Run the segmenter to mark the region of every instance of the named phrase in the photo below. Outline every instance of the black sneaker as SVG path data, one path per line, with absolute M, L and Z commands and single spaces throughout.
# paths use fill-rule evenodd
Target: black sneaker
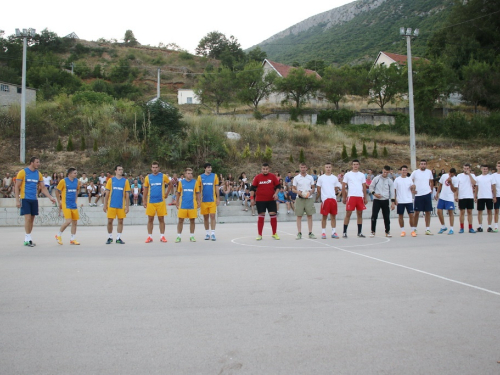
M 31 241 L 24 241 L 24 246 L 31 247 L 37 246 Z
M 482 227 L 478 227 L 476 231 L 477 232 L 483 232 L 483 228 Z
M 106 244 L 110 244 L 113 243 L 113 239 L 112 238 L 108 238 L 106 242 Z
M 362 238 L 366 238 L 362 233 L 358 233 L 357 237 Z
M 342 236 L 342 238 L 347 239 L 348 238 L 347 233 L 343 233 Z
M 487 230 L 487 232 L 493 232 L 493 230 L 490 226 Z
M 125 244 L 125 243 L 121 238 L 119 239 L 118 239 L 115 241 L 117 245 L 118 244 Z

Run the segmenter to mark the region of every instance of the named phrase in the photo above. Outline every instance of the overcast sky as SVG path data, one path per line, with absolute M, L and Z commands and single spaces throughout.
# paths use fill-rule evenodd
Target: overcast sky
M 19 3 L 12 1 L 3 1 L 1 8 L 0 30 L 4 30 L 6 35 L 14 34 L 16 28 L 35 28 L 37 32 L 47 28 L 62 37 L 74 31 L 81 39 L 96 40 L 100 37 L 122 39 L 126 30 L 131 29 L 138 41 L 142 44 L 156 46 L 160 43 L 174 43 L 193 53 L 199 41 L 208 33 L 217 30 L 228 36 L 235 35 L 244 50 L 295 24 L 312 16 L 348 3 L 353 0 L 318 0 L 302 3 L 258 0 L 253 2 L 221 0 L 161 1 L 156 0 L 144 1 L 127 1 L 91 0 L 74 2 L 57 0 L 43 1 L 26 0 Z

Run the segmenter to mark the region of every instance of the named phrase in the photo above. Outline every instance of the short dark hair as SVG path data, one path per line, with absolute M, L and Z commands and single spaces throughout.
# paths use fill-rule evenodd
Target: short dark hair
M 332 163 L 330 162 L 325 162 L 325 165 L 332 165 Z
M 353 161 L 352 159 L 352 163 L 358 162 L 356 163 L 360 164 L 360 163 L 358 159 L 354 159 Z
M 39 157 L 38 157 L 33 156 L 32 158 L 31 156 L 29 163 L 31 164 L 32 163 L 36 161 L 34 160 L 39 160 Z
M 70 176 L 68 175 L 77 169 L 73 167 L 69 167 L 71 168 L 68 168 L 66 176 Z
M 485 167 L 488 168 L 489 168 L 489 166 L 484 164 L 480 166 L 482 167 L 481 168 Z
M 152 166 L 155 165 L 159 166 L 159 162 L 157 161 L 153 161 L 152 164 Z
M 427 160 L 423 159 L 421 159 L 420 162 L 423 162 L 427 163 Z
M 317 172 L 317 170 L 313 170 L 313 173 L 316 174 Z
M 207 167 L 211 167 L 211 164 L 207 162 L 207 163 L 204 164 L 203 168 L 206 169 Z
M 300 166 L 306 166 L 307 167 L 306 163 L 303 162 L 298 165 Z
M 455 168 L 451 168 L 449 172 L 452 173 L 456 174 L 456 169 Z
M 404 168 L 408 169 L 409 168 L 405 165 L 402 165 L 400 169 L 401 170 Z
M 386 166 L 383 167 L 384 170 L 389 171 L 392 169 L 390 167 L 386 165 Z
M 470 163 L 464 163 L 463 166 L 471 167 Z
M 263 162 L 262 167 L 269 167 L 269 164 L 268 163 L 264 163 Z
M 117 171 L 118 167 L 122 167 L 122 165 L 116 165 L 114 169 L 114 171 Z

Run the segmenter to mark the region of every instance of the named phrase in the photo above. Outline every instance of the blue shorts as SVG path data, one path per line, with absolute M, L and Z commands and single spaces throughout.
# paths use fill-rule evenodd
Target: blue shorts
M 397 214 L 399 215 L 403 215 L 405 211 L 405 209 L 408 213 L 409 214 L 413 214 L 414 212 L 413 203 L 403 203 L 397 205 Z
M 455 210 L 455 207 L 454 202 L 450 201 L 446 201 L 441 199 L 438 200 L 437 209 L 446 210 Z
M 37 216 L 39 213 L 38 205 L 38 201 L 37 199 L 33 200 L 27 199 L 21 199 L 21 205 L 20 214 L 21 216 L 30 214 L 28 215 Z
M 432 212 L 432 204 L 431 193 L 429 193 L 429 194 L 421 196 L 416 196 L 414 200 L 414 210 L 420 212 Z

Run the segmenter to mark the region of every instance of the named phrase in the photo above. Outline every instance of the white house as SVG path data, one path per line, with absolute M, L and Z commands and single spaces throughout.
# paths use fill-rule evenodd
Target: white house
M 200 100 L 196 95 L 193 89 L 178 89 L 178 103 L 179 105 L 186 104 L 201 104 Z
M 21 100 L 22 86 L 10 83 L 0 81 L 0 107 L 4 107 L 9 106 L 15 104 L 21 104 Z M 36 89 L 26 87 L 26 105 L 36 102 Z
M 386 52 L 380 51 L 375 61 L 374 62 L 373 66 L 378 65 L 384 65 L 389 66 L 394 63 L 398 64 L 399 65 L 406 65 L 407 61 L 407 57 L 406 55 L 402 55 Z M 413 62 L 417 61 L 421 59 L 420 57 L 413 56 L 412 59 Z
M 287 77 L 291 70 L 296 68 L 295 67 L 279 63 L 266 59 L 265 59 L 263 63 L 264 75 L 272 71 L 276 72 L 279 77 Z M 269 103 L 276 104 L 280 104 L 285 99 L 285 95 L 280 93 L 273 93 L 266 99 L 264 99 L 259 103 L 264 104 Z M 323 102 L 322 96 L 318 96 L 318 98 L 314 98 L 309 100 L 309 104 L 318 104 Z M 315 75 L 319 80 L 322 77 L 316 72 L 312 70 L 306 69 L 306 74 L 311 74 Z

